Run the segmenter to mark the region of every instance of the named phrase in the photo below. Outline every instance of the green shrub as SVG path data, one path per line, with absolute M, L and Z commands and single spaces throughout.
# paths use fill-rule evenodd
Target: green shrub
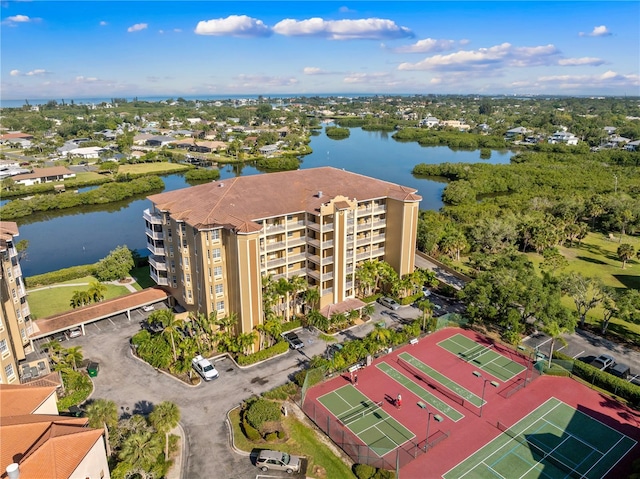
M 402 305 L 406 305 L 411 304 L 422 297 L 423 293 L 421 291 L 417 293 L 398 300 L 398 302 Z
M 309 370 L 305 369 L 294 374 L 294 383 L 300 387 L 303 385 L 308 371 Z
M 294 396 L 297 392 L 297 385 L 291 382 L 287 383 L 264 393 L 262 396 L 266 399 L 281 400 L 285 400 L 290 398 Z
M 278 438 L 278 433 L 276 432 L 271 432 L 267 434 L 266 433 L 265 440 L 268 442 L 276 441 Z
M 277 438 L 279 439 L 283 439 L 285 438 L 285 434 L 284 430 L 278 430 L 277 433 Z
M 66 268 L 51 272 L 32 276 L 25 278 L 25 282 L 28 288 L 32 288 L 54 284 L 61 283 L 67 281 L 94 275 L 95 271 L 95 264 L 90 264 L 88 265 L 82 265 Z
M 220 173 L 218 169 L 195 168 L 188 171 L 184 175 L 184 177 L 187 182 L 202 182 L 207 181 L 218 180 L 220 176 Z
M 271 421 L 276 421 L 280 419 L 281 413 L 279 404 L 265 399 L 258 399 L 249 405 L 246 411 L 245 417 L 248 423 L 255 428 L 258 429 L 266 422 Z
M 328 137 L 335 139 L 341 139 L 348 138 L 350 135 L 350 131 L 348 128 L 332 127 L 326 127 L 325 132 Z
M 287 332 L 297 328 L 301 327 L 302 323 L 300 318 L 296 318 L 296 319 L 290 321 L 282 324 L 282 332 Z
M 253 427 L 243 418 L 241 425 L 244 435 L 251 441 L 260 441 L 262 438 L 258 430 Z
M 70 370 L 66 370 L 62 372 L 62 377 L 66 390 L 66 395 L 57 401 L 58 410 L 66 410 L 70 407 L 84 402 L 89 396 L 93 389 L 93 385 L 89 377 L 82 372 Z
M 394 471 L 382 469 L 377 469 L 377 470 L 372 479 L 395 479 L 396 476 Z
M 373 478 L 373 477 L 376 472 L 376 468 L 372 466 L 364 464 L 355 464 L 353 467 L 353 471 L 358 479 L 369 479 Z
M 237 361 L 239 365 L 243 366 L 253 364 L 257 362 L 265 360 L 277 355 L 287 352 L 289 347 L 288 343 L 285 341 L 281 341 L 270 347 L 252 354 L 248 355 L 242 355 L 238 357 Z

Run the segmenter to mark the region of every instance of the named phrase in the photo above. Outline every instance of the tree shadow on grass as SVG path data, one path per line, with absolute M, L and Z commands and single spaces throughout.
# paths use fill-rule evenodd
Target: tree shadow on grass
M 617 275 L 612 276 L 627 288 L 631 288 L 640 289 L 640 275 L 624 274 Z
M 609 264 L 601 260 L 584 256 L 577 256 L 576 259 L 579 260 L 591 263 L 604 265 Z

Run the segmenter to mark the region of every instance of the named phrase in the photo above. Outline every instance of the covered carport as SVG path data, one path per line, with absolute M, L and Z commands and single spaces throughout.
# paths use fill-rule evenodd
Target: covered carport
M 138 308 L 167 300 L 171 297 L 169 293 L 158 287 L 146 289 L 117 298 L 81 307 L 74 310 L 38 320 L 33 323 L 33 331 L 29 338 L 33 349 L 35 340 L 50 336 L 57 333 L 66 331 L 74 327 L 81 327 L 83 335 L 85 334 L 85 325 L 121 314 L 125 314 L 128 320 L 131 321 L 131 312 Z

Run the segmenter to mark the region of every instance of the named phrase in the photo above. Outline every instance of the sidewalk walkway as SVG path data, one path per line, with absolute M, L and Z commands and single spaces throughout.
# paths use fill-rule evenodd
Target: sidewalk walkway
M 88 286 L 91 284 L 87 282 L 83 283 L 70 283 L 49 285 L 31 289 L 27 290 L 32 292 L 37 291 L 54 288 L 69 287 L 77 287 Z M 130 277 L 125 278 L 126 283 L 121 282 L 120 280 L 105 282 L 105 284 L 109 284 L 117 286 L 123 286 L 127 288 L 129 292 L 134 292 L 138 291 L 132 284 L 136 282 L 134 278 Z

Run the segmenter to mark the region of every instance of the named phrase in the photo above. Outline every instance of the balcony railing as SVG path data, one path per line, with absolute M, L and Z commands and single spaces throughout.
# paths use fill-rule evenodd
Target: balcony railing
M 166 251 L 164 247 L 158 247 L 154 245 L 151 243 L 147 243 L 147 249 L 153 254 L 157 256 L 164 256 L 166 255 Z
M 280 250 L 285 248 L 287 243 L 283 242 L 272 242 L 270 243 L 266 243 L 266 251 L 270 252 L 271 251 Z
M 152 255 L 150 256 L 149 257 L 149 265 L 160 271 L 166 271 L 167 269 L 167 265 L 165 259 L 165 257 Z
M 158 231 L 154 231 L 154 230 L 145 226 L 145 232 L 147 236 L 151 238 L 156 240 L 160 240 L 164 239 L 164 234 L 162 230 Z
M 155 213 L 151 213 L 149 209 L 145 209 L 143 213 L 143 218 L 147 221 L 152 224 L 155 224 L 162 225 L 162 216 L 159 214 Z
M 159 276 L 152 270 L 150 270 L 150 275 L 151 279 L 159 285 L 165 285 L 165 286 L 169 284 L 168 278 L 165 276 Z

